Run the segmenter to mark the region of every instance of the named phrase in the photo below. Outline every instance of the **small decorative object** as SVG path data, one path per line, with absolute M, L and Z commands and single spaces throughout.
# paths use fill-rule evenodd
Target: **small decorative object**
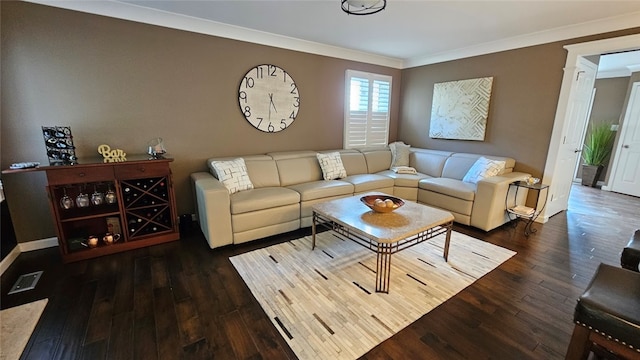
M 119 234 L 117 234 L 107 233 L 103 238 L 104 243 L 108 245 L 110 245 L 116 242 L 120 239 L 121 235 Z
M 98 244 L 99 240 L 97 236 L 89 236 L 86 243 L 89 248 L 94 248 L 98 246 Z
M 105 200 L 107 204 L 113 204 L 117 203 L 117 198 L 115 193 L 111 188 L 109 183 L 108 188 L 108 189 L 105 194 Z
M 241 80 L 238 92 L 240 110 L 248 122 L 258 130 L 269 133 L 279 132 L 289 127 L 295 119 L 298 113 L 300 105 L 300 95 L 296 84 L 290 74 L 278 66 L 269 64 L 263 64 L 250 69 Z
M 104 194 L 100 192 L 97 191 L 97 187 L 95 185 L 94 187 L 94 192 L 91 197 L 91 204 L 94 205 L 102 205 L 104 202 Z
M 76 206 L 80 208 L 87 207 L 90 205 L 90 200 L 88 194 L 82 192 L 82 188 L 76 198 Z
M 72 198 L 68 196 L 66 192 L 66 188 L 63 188 L 63 195 L 61 199 L 60 200 L 60 204 L 63 209 L 70 209 L 74 207 L 74 202 Z
M 106 220 L 107 228 L 107 232 L 113 234 L 120 234 L 121 232 L 121 228 L 119 218 L 114 216 L 115 217 L 107 217 Z
M 158 137 L 151 140 L 147 143 L 147 153 L 152 157 L 149 159 L 160 159 L 164 158 L 164 154 L 166 154 L 166 150 L 164 146 L 164 143 L 162 138 Z
M 479 78 L 434 84 L 431 116 L 429 134 L 430 138 L 484 141 L 489 108 L 493 77 Z
M 529 185 L 533 185 L 537 184 L 540 180 L 539 178 L 532 177 L 528 177 L 526 180 L 527 184 Z
M 582 185 L 595 187 L 604 168 L 610 159 L 613 148 L 613 144 L 615 139 L 615 132 L 611 131 L 612 122 L 603 122 L 596 125 L 591 124 L 589 131 L 585 140 L 582 155 L 583 162 L 582 167 Z
M 114 149 L 112 150 L 110 146 L 106 144 L 103 144 L 98 146 L 97 152 L 102 155 L 105 163 L 110 162 L 122 162 L 126 161 L 126 154 L 123 150 L 119 149 Z
M 361 201 L 367 206 L 374 211 L 380 213 L 388 213 L 393 211 L 399 208 L 404 205 L 404 201 L 402 199 L 391 196 L 385 195 L 368 195 L 360 198 Z
M 42 128 L 46 150 L 50 165 L 73 165 L 77 163 L 77 158 L 75 152 L 75 147 L 73 144 L 73 139 L 70 127 L 55 126 L 51 127 L 43 127 Z

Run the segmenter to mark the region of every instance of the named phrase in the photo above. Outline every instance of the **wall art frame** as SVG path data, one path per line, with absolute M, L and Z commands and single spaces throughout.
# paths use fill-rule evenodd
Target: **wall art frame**
M 441 139 L 448 139 L 484 141 L 493 81 L 493 77 L 480 78 L 438 83 L 434 84 L 433 98 L 429 134 L 430 138 Z

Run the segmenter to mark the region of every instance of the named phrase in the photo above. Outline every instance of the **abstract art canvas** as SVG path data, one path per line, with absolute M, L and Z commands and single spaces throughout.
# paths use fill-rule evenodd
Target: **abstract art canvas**
M 440 83 L 434 84 L 433 98 L 429 136 L 433 138 L 484 141 L 493 77 L 480 78 Z

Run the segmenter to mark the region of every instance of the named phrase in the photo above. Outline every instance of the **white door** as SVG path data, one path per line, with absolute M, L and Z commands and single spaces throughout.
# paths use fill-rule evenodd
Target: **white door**
M 559 212 L 567 209 L 569 196 L 580 154 L 584 131 L 587 124 L 587 116 L 590 110 L 591 98 L 598 66 L 580 56 L 573 72 L 573 79 L 574 83 L 568 99 L 565 124 L 563 128 L 559 145 L 553 178 L 549 191 L 550 196 L 545 213 L 545 217 L 551 216 Z
M 630 95 L 626 113 L 621 126 L 619 144 L 616 151 L 614 164 L 615 168 L 611 170 L 613 175 L 612 184 L 612 191 L 640 197 L 640 82 L 635 82 L 632 86 L 632 90 Z

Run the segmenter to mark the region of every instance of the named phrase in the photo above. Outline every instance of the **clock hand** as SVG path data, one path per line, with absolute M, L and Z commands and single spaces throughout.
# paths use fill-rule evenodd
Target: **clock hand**
M 271 93 L 269 94 L 270 102 L 271 106 L 273 106 L 275 112 L 277 113 L 277 110 L 273 101 L 273 93 Z

